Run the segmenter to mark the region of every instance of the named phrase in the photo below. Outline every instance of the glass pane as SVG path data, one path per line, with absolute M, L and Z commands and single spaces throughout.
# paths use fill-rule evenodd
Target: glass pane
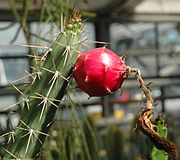
M 161 76 L 180 75 L 180 53 L 179 55 L 180 47 L 180 25 L 175 23 L 163 23 L 165 24 L 160 24 L 158 25 L 159 35 L 159 44 L 160 50 L 164 52 L 165 53 L 161 56 L 160 57 L 160 74 Z
M 164 88 L 164 92 L 165 96 L 180 96 L 180 84 L 176 85 L 171 85 L 167 86 Z
M 27 72 L 26 74 L 25 70 L 28 71 L 29 71 L 29 61 L 24 59 L 8 59 L 4 60 L 0 60 L 0 74 L 1 72 L 0 81 L 0 85 L 7 85 L 7 84 L 23 77 L 27 76 Z M 16 82 L 19 84 L 20 83 L 26 83 L 28 82 L 28 78 L 23 78 L 25 79 L 22 79 Z
M 0 30 L 0 55 L 22 55 L 27 54 L 28 51 L 26 47 L 21 47 L 22 44 L 27 44 L 27 42 L 26 40 L 23 32 L 22 29 L 18 32 L 19 27 L 19 25 L 18 23 L 14 23 L 10 28 L 4 30 Z M 0 28 L 3 28 L 11 24 L 13 22 L 0 22 Z M 15 38 L 17 31 L 18 33 L 17 37 Z M 13 40 L 14 38 L 14 42 Z
M 156 76 L 157 72 L 156 59 L 155 55 L 147 55 L 148 51 L 157 49 L 156 48 L 155 35 L 155 25 L 152 23 L 131 23 L 123 24 L 113 23 L 110 27 L 110 32 L 112 48 L 114 50 L 122 56 L 122 55 L 126 55 L 127 59 L 126 58 L 126 63 L 127 65 L 140 68 L 141 71 L 143 76 Z
M 10 130 L 13 129 L 16 125 L 17 127 L 17 125 L 19 121 L 19 116 L 20 115 L 16 114 L 12 113 L 14 114 L 8 114 L 10 115 L 4 114 L 0 114 L 0 135 L 3 135 L 4 132 L 4 134 L 8 132 L 6 131 L 9 131 L 10 128 Z M 0 143 L 5 141 L 5 137 L 0 137 Z
M 130 66 L 139 68 L 141 71 L 143 77 L 156 76 L 157 73 L 156 58 L 154 55 L 149 55 L 145 56 L 127 56 L 126 63 L 126 64 Z
M 9 106 L 11 106 L 11 105 L 16 103 L 16 97 L 14 96 L 8 95 L 10 96 L 0 96 L 0 111 L 1 111 Z M 16 107 L 15 105 L 13 108 L 10 109 L 12 109 Z
M 178 54 L 173 55 L 173 54 L 172 52 L 172 56 L 170 52 L 168 53 L 170 54 L 162 55 L 160 57 L 160 63 L 159 61 L 160 69 L 160 76 L 179 76 L 180 74 L 180 55 Z
M 141 49 L 154 49 L 155 47 L 155 41 L 154 24 L 152 23 L 133 23 L 123 24 L 113 23 L 110 27 L 110 33 L 112 48 L 114 48 L 117 52 L 121 51 L 124 52 L 128 50 Z
M 168 112 L 175 113 L 173 114 L 179 113 L 180 109 L 180 104 L 179 106 L 180 102 L 180 99 L 176 98 L 178 99 L 167 99 L 165 102 L 165 106 L 166 106 L 165 110 Z
M 52 23 L 42 22 L 32 22 L 30 25 L 31 32 L 33 33 L 31 39 L 32 43 L 35 44 L 40 45 L 44 45 L 49 46 L 51 43 L 55 38 L 60 31 L 56 26 L 56 25 Z
M 94 43 L 95 39 L 95 29 L 94 24 L 89 22 L 85 22 L 84 24 L 84 28 L 83 29 L 84 33 L 82 37 L 83 40 L 85 36 L 86 38 L 85 42 L 82 43 L 84 44 L 86 44 L 82 46 L 82 51 L 85 51 L 93 48 L 97 45 Z
M 161 23 L 157 25 L 158 31 L 158 45 L 156 45 L 156 37 L 155 24 L 151 23 L 131 23 L 123 24 L 113 23 L 110 28 L 112 48 L 122 55 L 127 55 L 127 64 L 133 66 L 140 68 L 144 76 L 156 76 L 158 72 L 160 76 L 171 76 L 180 75 L 180 53 L 179 55 L 180 49 L 180 25 L 176 23 Z M 155 54 L 159 54 L 158 61 Z M 146 55 L 152 52 L 148 51 L 153 51 L 152 55 Z M 157 68 L 157 61 L 159 66 Z M 159 68 L 159 71 L 156 70 Z
M 160 24 L 158 25 L 159 35 L 159 44 L 161 49 L 166 49 L 164 48 L 165 46 L 167 50 L 167 48 L 175 47 L 180 44 L 180 25 L 175 23 L 162 23 L 164 24 Z

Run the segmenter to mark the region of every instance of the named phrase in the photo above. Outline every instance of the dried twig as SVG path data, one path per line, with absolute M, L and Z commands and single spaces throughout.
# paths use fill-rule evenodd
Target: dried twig
M 127 76 L 132 73 L 135 73 L 137 79 L 140 85 L 140 87 L 143 91 L 145 95 L 146 99 L 146 105 L 141 114 L 140 118 L 138 119 L 137 126 L 140 130 L 143 133 L 148 136 L 154 145 L 160 150 L 162 150 L 173 156 L 174 160 L 178 160 L 179 158 L 179 154 L 175 144 L 161 136 L 157 131 L 157 127 L 152 122 L 152 117 L 154 113 L 153 111 L 154 105 L 154 104 L 150 89 L 149 88 L 145 83 L 142 77 L 141 78 L 141 73 L 139 69 L 135 68 L 127 67 L 127 69 L 126 76 Z

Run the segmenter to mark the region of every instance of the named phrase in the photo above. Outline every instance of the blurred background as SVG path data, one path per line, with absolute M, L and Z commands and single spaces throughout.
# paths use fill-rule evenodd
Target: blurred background
M 127 65 L 139 68 L 142 72 L 143 77 L 147 83 L 152 82 L 150 86 L 155 100 L 155 116 L 159 114 L 164 114 L 167 125 L 169 138 L 180 148 L 180 6 L 180 1 L 176 0 L 100 0 L 96 1 L 92 0 L 69 0 L 65 1 L 61 0 L 38 0 L 24 1 L 12 0 L 8 1 L 4 0 L 0 0 L 0 105 L 0 135 L 5 134 L 12 130 L 17 124 L 19 117 L 20 108 L 24 105 L 20 102 L 22 95 L 16 88 L 12 87 L 11 83 L 15 84 L 23 91 L 25 86 L 32 80 L 28 75 L 32 71 L 34 64 L 30 55 L 34 52 L 44 53 L 60 30 L 60 22 L 59 18 L 62 12 L 68 14 L 68 9 L 76 8 L 82 11 L 84 22 L 84 36 L 88 39 L 86 47 L 82 48 L 82 51 L 101 46 L 103 45 L 92 41 L 101 41 L 110 43 L 106 46 L 113 50 L 120 56 L 125 56 Z M 49 159 L 62 159 L 62 150 L 63 146 L 61 141 L 65 139 L 65 135 L 69 135 L 75 138 L 74 148 L 78 149 L 78 142 L 83 139 L 78 138 L 78 131 L 73 131 L 73 134 L 69 134 L 68 129 L 74 130 L 78 129 L 70 122 L 83 122 L 87 120 L 87 124 L 82 123 L 81 129 L 83 129 L 87 146 L 90 156 L 86 159 L 119 160 L 133 160 L 148 159 L 149 149 L 147 138 L 137 131 L 133 132 L 138 114 L 141 109 L 145 105 L 142 92 L 139 88 L 138 83 L 131 77 L 124 82 L 121 89 L 111 95 L 103 97 L 93 97 L 89 99 L 87 94 L 75 88 L 76 84 L 72 81 L 72 90 L 69 94 L 75 108 L 70 110 L 69 101 L 64 98 L 63 105 L 58 111 L 56 117 L 54 126 L 51 132 L 52 136 L 48 141 L 45 147 L 48 151 Z M 47 47 L 36 50 L 21 46 L 25 44 L 42 45 Z M 6 137 L 0 136 L 0 144 L 6 143 Z M 68 128 L 64 133 L 61 128 Z M 79 150 L 74 153 L 79 153 L 81 149 L 79 146 Z M 96 152 L 91 150 L 96 147 Z M 96 156 L 92 157 L 93 153 Z M 61 158 L 56 158 L 60 155 Z M 66 125 L 71 127 L 65 127 Z

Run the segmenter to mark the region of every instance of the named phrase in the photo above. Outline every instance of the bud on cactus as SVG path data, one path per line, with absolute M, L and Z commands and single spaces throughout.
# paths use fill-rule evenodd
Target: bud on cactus
M 123 60 L 116 54 L 112 51 L 104 47 L 100 47 L 102 48 L 96 48 L 88 51 L 80 55 L 75 64 L 74 69 L 74 77 L 77 83 L 79 88 L 85 92 L 90 96 L 103 96 L 115 91 L 120 88 L 122 84 L 124 79 L 124 75 L 126 71 L 126 66 Z

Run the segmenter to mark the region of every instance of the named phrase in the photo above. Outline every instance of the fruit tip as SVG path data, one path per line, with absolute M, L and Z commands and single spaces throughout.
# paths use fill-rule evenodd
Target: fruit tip
M 86 76 L 85 81 L 86 82 L 88 82 L 88 76 Z
M 124 61 L 125 62 L 127 58 L 127 57 L 128 56 L 125 55 L 121 56 L 122 61 Z
M 111 90 L 108 88 L 105 89 L 109 92 L 108 93 L 112 94 Z

